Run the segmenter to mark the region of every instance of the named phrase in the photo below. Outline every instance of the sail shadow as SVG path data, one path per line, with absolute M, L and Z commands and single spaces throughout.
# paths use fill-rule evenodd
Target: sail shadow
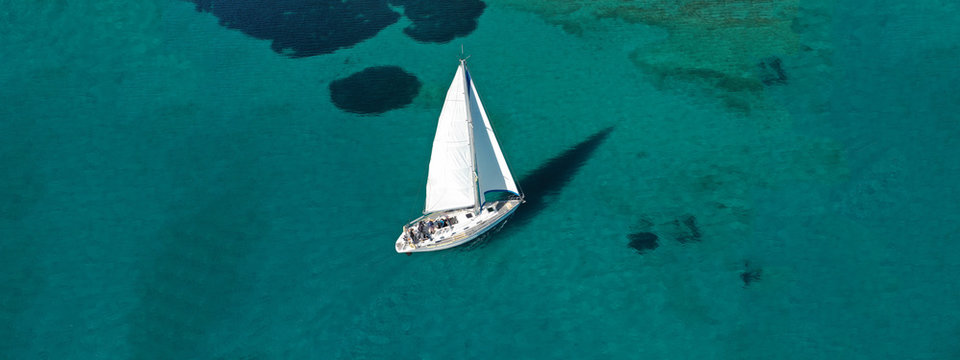
M 497 236 L 488 236 L 474 241 L 476 244 L 468 249 L 469 250 L 485 246 L 496 238 L 500 237 L 514 229 L 521 228 L 543 210 L 549 202 L 549 198 L 560 193 L 578 171 L 590 158 L 594 152 L 607 138 L 615 127 L 611 126 L 595 133 L 586 139 L 546 162 L 524 177 L 519 183 L 525 195 L 526 202 L 519 207 L 513 215 L 509 217 Z

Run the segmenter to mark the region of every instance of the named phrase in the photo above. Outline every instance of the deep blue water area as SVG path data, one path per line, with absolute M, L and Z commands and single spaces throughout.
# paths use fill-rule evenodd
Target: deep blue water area
M 395 66 L 381 66 L 367 68 L 342 79 L 336 80 L 330 83 L 331 101 L 339 108 L 349 112 L 365 114 L 377 114 L 409 105 L 419 92 L 421 84 L 416 77 Z
M 404 359 L 579 358 L 818 359 L 954 359 L 960 357 L 960 187 L 960 68 L 960 5 L 942 0 L 833 2 L 819 0 L 587 2 L 553 0 L 423 1 L 50 1 L 0 0 L 0 290 L 0 359 Z M 462 46 L 505 156 L 527 200 L 498 231 L 456 249 L 405 256 L 392 248 L 402 226 L 422 213 L 430 149 L 443 99 L 457 67 Z
M 418 41 L 443 43 L 448 42 L 459 36 L 466 36 L 476 28 L 477 18 L 482 14 L 485 4 L 478 0 L 432 1 L 410 0 L 355 0 L 309 1 L 301 0 L 245 1 L 194 0 L 198 11 L 212 13 L 220 19 L 220 24 L 228 28 L 237 29 L 255 38 L 272 40 L 271 48 L 276 52 L 294 57 L 301 57 L 327 54 L 343 48 L 347 48 L 372 37 L 385 28 L 397 22 L 401 15 L 392 9 L 401 6 L 404 15 L 413 22 L 403 30 L 405 34 Z

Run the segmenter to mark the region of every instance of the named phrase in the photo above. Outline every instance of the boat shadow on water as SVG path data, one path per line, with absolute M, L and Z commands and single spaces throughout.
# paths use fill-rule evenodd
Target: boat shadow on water
M 559 194 L 580 169 L 591 157 L 595 151 L 615 128 L 611 126 L 593 134 L 581 142 L 568 149 L 559 155 L 552 158 L 524 177 L 519 183 L 523 188 L 526 202 L 495 231 L 491 231 L 460 249 L 468 251 L 483 247 L 498 238 L 502 238 L 513 230 L 521 228 L 537 215 L 547 206 L 549 197 Z

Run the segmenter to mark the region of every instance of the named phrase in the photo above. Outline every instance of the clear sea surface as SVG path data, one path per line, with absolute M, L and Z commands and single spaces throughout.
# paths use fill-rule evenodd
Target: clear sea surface
M 960 67 L 960 4 L 944 0 L 888 1 L 581 1 L 542 0 L 432 1 L 294 1 L 146 0 L 54 1 L 0 0 L 0 358 L 5 359 L 672 359 L 960 359 Z M 392 248 L 401 226 L 422 211 L 429 152 L 443 97 L 456 69 L 461 44 L 508 161 L 528 200 L 500 231 L 457 249 L 405 256 Z M 388 111 L 338 108 L 331 100 L 331 84 L 369 67 L 394 66 L 418 79 L 412 85 L 391 77 L 348 83 L 355 94 L 402 105 Z

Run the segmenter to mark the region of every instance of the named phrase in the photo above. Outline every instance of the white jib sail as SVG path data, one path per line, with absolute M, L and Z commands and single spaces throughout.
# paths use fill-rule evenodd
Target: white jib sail
M 477 173 L 481 195 L 491 191 L 505 190 L 518 194 L 517 186 L 507 164 L 484 108 L 468 71 L 467 74 L 469 103 L 471 110 L 471 117 L 473 121 L 473 131 Z
M 460 65 L 448 91 L 439 119 L 431 155 L 426 192 L 425 213 L 476 206 L 477 192 L 474 170 L 473 158 L 470 145 L 470 127 L 467 111 L 464 67 Z

